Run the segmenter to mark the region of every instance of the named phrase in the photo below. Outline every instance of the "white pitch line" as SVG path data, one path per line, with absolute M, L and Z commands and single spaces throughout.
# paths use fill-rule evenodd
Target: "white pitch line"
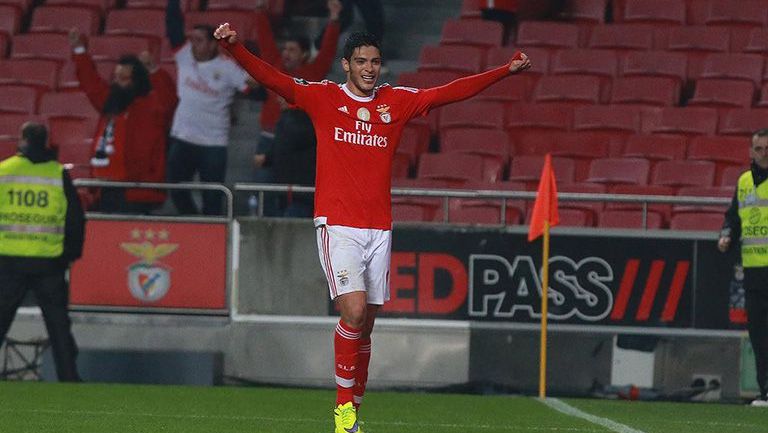
M 27 410 L 5 409 L 0 409 L 0 413 L 4 412 L 61 415 L 110 416 L 122 416 L 156 418 L 191 419 L 209 419 L 239 421 L 273 422 L 323 424 L 330 424 L 330 419 L 285 418 L 250 416 L 218 415 L 196 415 L 162 414 L 108 411 L 78 411 L 47 409 L 31 409 Z M 473 430 L 496 430 L 550 432 L 599 433 L 597 429 L 587 429 L 572 427 L 544 427 L 532 426 L 524 427 L 508 425 L 480 425 L 435 423 L 413 423 L 398 421 L 386 422 L 371 421 L 367 422 L 363 421 L 363 425 L 392 426 L 420 428 L 435 428 L 458 429 L 462 431 Z
M 580 410 L 556 398 L 547 398 L 538 400 L 547 406 L 564 414 L 585 420 L 594 424 L 599 425 L 617 433 L 644 433 L 643 431 L 635 429 L 607 418 L 605 418 L 593 415 Z

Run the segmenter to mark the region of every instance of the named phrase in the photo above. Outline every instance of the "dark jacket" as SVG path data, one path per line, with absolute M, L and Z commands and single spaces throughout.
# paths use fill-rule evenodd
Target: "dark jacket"
M 0 267 L 11 265 L 16 269 L 40 274 L 59 271 L 66 268 L 69 264 L 82 256 L 85 234 L 85 215 L 78 194 L 66 169 L 62 175 L 63 187 L 67 202 L 67 209 L 65 222 L 64 245 L 62 256 L 55 258 L 0 257 Z M 21 152 L 21 155 L 36 164 L 56 160 L 56 154 L 49 150 L 29 149 Z

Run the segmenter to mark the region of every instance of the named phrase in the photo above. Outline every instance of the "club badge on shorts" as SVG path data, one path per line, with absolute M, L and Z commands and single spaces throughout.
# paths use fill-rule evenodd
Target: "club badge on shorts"
M 357 116 L 360 120 L 365 121 L 369 121 L 370 119 L 370 114 L 369 110 L 364 107 L 362 107 L 357 110 Z
M 390 106 L 383 104 L 384 105 L 379 105 L 376 110 L 379 114 L 381 119 L 384 123 L 390 123 L 391 121 Z
M 337 277 L 341 286 L 345 286 L 348 285 L 349 281 L 349 272 L 346 270 L 342 270 L 338 272 L 337 273 Z

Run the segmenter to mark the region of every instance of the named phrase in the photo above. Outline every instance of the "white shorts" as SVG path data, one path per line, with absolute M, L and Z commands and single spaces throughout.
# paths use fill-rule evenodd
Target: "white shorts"
M 344 226 L 320 224 L 316 228 L 317 242 L 320 261 L 328 283 L 331 300 L 342 294 L 359 291 L 367 291 L 367 303 L 381 305 L 390 299 L 390 290 L 391 230 L 365 229 Z

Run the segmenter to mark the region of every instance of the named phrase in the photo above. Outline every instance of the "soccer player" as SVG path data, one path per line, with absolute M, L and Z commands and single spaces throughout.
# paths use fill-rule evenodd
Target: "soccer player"
M 328 282 L 330 294 L 341 314 L 334 336 L 335 370 L 337 397 L 334 413 L 336 433 L 360 433 L 356 415 L 365 390 L 371 350 L 370 336 L 378 310 L 389 297 L 389 277 L 391 246 L 391 177 L 392 159 L 405 124 L 410 119 L 427 113 L 430 109 L 471 97 L 501 79 L 529 68 L 531 63 L 523 53 L 516 53 L 507 65 L 479 74 L 459 79 L 443 86 L 426 89 L 404 87 L 376 86 L 382 63 L 379 43 L 374 37 L 363 33 L 352 33 L 346 42 L 341 64 L 348 77 L 343 85 L 328 81 L 312 82 L 286 75 L 250 53 L 237 39 L 237 33 L 225 22 L 215 32 L 215 36 L 253 78 L 308 114 L 315 126 L 317 142 L 317 169 L 314 218 L 320 261 Z

